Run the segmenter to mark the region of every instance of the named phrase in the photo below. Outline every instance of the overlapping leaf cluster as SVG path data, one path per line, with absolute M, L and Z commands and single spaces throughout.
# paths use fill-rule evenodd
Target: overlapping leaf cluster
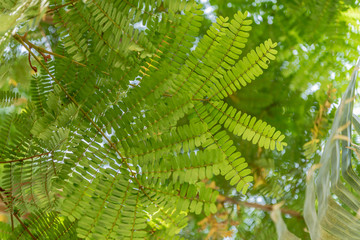
M 185 1 L 50 1 L 55 27 L 60 36 L 55 57 L 47 62 L 32 54 L 41 71 L 31 79 L 31 101 L 20 115 L 10 114 L 0 126 L 0 158 L 4 166 L 1 182 L 2 196 L 13 222 L 19 221 L 12 237 L 23 239 L 31 238 L 40 239 L 68 239 L 72 238 L 95 239 L 140 239 L 152 237 L 174 236 L 187 224 L 186 212 L 211 214 L 216 211 L 215 202 L 218 192 L 205 186 L 206 179 L 221 173 L 239 191 L 246 192 L 252 179 L 251 171 L 228 135 L 233 133 L 266 148 L 282 150 L 284 136 L 273 127 L 226 104 L 224 99 L 260 76 L 274 57 L 276 44 L 269 39 L 241 58 L 251 27 L 251 21 L 246 19 L 247 13 L 236 13 L 233 20 L 220 17 L 197 44 L 195 50 L 191 50 L 202 22 L 202 12 L 196 3 Z M 29 51 L 29 46 L 25 38 L 14 33 L 14 38 Z M 25 221 L 22 216 L 28 212 L 32 216 Z M 7 103 L 9 97 L 1 97 L 2 103 Z M 11 92 L 3 96 L 13 96 Z

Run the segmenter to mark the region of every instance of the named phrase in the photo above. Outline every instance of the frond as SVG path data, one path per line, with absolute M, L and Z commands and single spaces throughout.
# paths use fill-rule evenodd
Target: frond
M 252 141 L 253 144 L 259 144 L 259 147 L 265 147 L 263 148 L 268 149 L 275 150 L 275 146 L 278 151 L 282 151 L 284 146 L 287 144 L 282 142 L 285 136 L 280 133 L 280 131 L 275 132 L 275 128 L 269 125 L 265 122 L 261 120 L 257 120 L 256 117 L 253 117 L 245 113 L 242 113 L 231 106 L 228 106 L 228 104 L 221 101 L 209 101 L 207 106 L 207 110 L 209 113 L 209 118 L 213 119 L 209 124 L 210 126 L 214 125 L 218 123 L 222 125 L 228 130 L 238 136 L 242 136 L 242 140 Z
M 12 230 L 10 225 L 4 222 L 0 222 L 0 235 L 1 239 L 8 240 L 12 234 Z
M 44 115 L 45 108 L 47 95 L 52 88 L 51 82 L 49 80 L 46 76 L 41 75 L 39 76 L 35 76 L 32 78 L 30 87 L 31 99 L 36 108 L 35 108 L 39 115 Z
M 221 168 L 221 174 L 225 175 L 226 181 L 231 179 L 230 184 L 236 186 L 237 191 L 241 191 L 244 193 L 246 192 L 250 182 L 253 180 L 253 176 L 247 176 L 251 173 L 251 169 L 245 168 L 249 165 L 246 163 L 244 158 L 240 158 L 241 153 L 236 151 L 236 147 L 233 146 L 233 142 L 225 131 L 219 131 L 222 127 L 216 123 L 211 125 L 212 118 L 202 118 L 202 114 L 206 111 L 205 107 L 199 103 L 195 108 L 196 114 L 198 118 L 201 122 L 205 123 L 211 127 L 208 131 L 208 133 L 210 136 L 208 140 L 204 144 L 204 146 L 210 149 L 219 149 L 225 156 L 225 162 Z M 204 115 L 207 116 L 208 114 Z
M 8 235 L 9 239 L 57 239 L 71 239 L 69 240 L 77 239 L 75 232 L 76 227 L 77 223 L 72 223 L 66 218 L 59 216 L 59 214 L 54 212 L 44 213 L 37 212 L 32 214 L 26 219 L 21 219 L 18 217 L 20 224 L 16 227 L 15 231 Z
M 0 107 L 5 107 L 14 104 L 14 102 L 20 98 L 20 95 L 17 93 L 10 91 L 0 91 Z
M 242 87 L 246 87 L 245 86 L 263 73 L 263 69 L 267 69 L 270 60 L 276 60 L 274 55 L 278 52 L 274 49 L 277 45 L 276 43 L 272 43 L 271 38 L 260 45 L 261 46 L 256 47 L 256 51 L 252 50 L 244 57 L 234 66 L 228 70 L 224 76 L 217 85 L 217 89 L 210 91 L 209 98 L 212 99 L 213 97 L 222 99 L 232 94 Z
M 186 183 L 182 184 L 177 184 L 179 183 L 165 185 L 157 184 L 147 185 L 146 182 L 144 187 L 146 191 L 149 195 L 156 193 L 155 202 L 158 202 L 159 207 L 169 208 L 171 206 L 176 206 L 177 212 L 184 211 L 189 211 L 198 214 L 202 213 L 204 211 L 207 216 L 217 210 L 216 209 L 215 201 L 218 194 L 218 192 L 211 189 L 205 187 L 204 183 L 200 182 L 195 185 Z
M 142 169 L 142 173 L 148 177 L 147 181 L 151 182 L 155 182 L 158 180 L 164 185 L 168 179 L 172 179 L 173 182 L 177 182 L 181 184 L 185 183 L 189 183 L 194 184 L 200 180 L 206 179 L 211 179 L 213 175 L 217 175 L 221 172 L 219 170 L 222 165 L 223 159 L 225 158 L 221 156 L 221 152 L 216 150 L 209 150 L 205 151 L 199 151 L 195 153 L 191 151 L 190 155 L 186 154 L 181 154 L 177 156 L 169 156 L 161 161 L 156 161 L 153 163 L 149 163 L 148 167 L 145 164 Z M 166 163 L 161 163 L 164 161 Z
M 359 212 L 360 205 L 359 196 L 360 177 L 354 172 L 352 164 L 352 154 L 353 150 L 357 154 L 358 149 L 354 148 L 351 143 L 352 123 L 358 132 L 360 124 L 357 117 L 353 115 L 354 97 L 357 73 L 360 64 L 360 60 L 358 60 L 349 85 L 342 97 L 341 103 L 337 111 L 330 134 L 320 161 L 321 167 L 318 174 L 315 175 L 316 165 L 309 172 L 304 209 L 304 217 L 309 229 L 311 238 L 316 239 L 356 239 L 359 235 L 359 223 L 358 218 L 354 215 Z
M 124 146 L 128 153 L 127 155 L 132 161 L 136 165 L 138 164 L 145 165 L 154 163 L 153 159 L 161 159 L 161 157 L 168 155 L 175 156 L 173 155 L 182 152 L 192 152 L 196 148 L 200 147 L 207 139 L 207 129 L 205 125 L 199 124 L 192 124 L 178 127 L 169 133 L 172 134 L 164 134 L 160 135 L 157 139 L 148 139 L 146 143 L 140 148 L 137 144 L 131 145 Z

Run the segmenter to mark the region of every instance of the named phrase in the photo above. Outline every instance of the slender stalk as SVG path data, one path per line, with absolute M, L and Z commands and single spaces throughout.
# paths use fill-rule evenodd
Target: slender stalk
M 38 157 L 39 157 L 50 154 L 52 152 L 48 152 L 41 154 L 28 157 L 20 159 L 13 160 L 7 161 L 0 161 L 0 164 L 4 164 L 8 163 L 19 162 L 32 159 Z
M 70 59 L 65 56 L 49 51 L 41 47 L 35 45 L 28 40 L 24 37 L 21 36 L 17 34 L 15 34 L 14 37 L 16 40 L 21 39 L 22 41 L 22 42 L 26 43 L 29 47 L 34 49 L 38 52 L 45 58 L 47 57 L 42 54 L 44 53 L 49 54 L 55 57 L 66 59 Z M 72 62 L 83 67 L 88 67 L 88 66 L 84 64 L 71 59 Z M 107 74 L 105 75 L 110 75 L 109 73 L 102 71 L 102 73 Z
M 191 100 L 196 101 L 208 102 L 210 99 L 196 99 L 194 98 Z
M 46 15 L 47 14 L 51 13 L 59 9 L 67 6 L 77 2 L 77 0 L 74 0 L 70 2 L 62 5 L 60 5 L 51 9 L 49 9 L 46 11 Z
M 17 215 L 18 214 L 14 213 L 15 218 L 16 218 L 26 231 L 31 237 L 32 239 L 36 240 L 35 236 L 31 233 L 27 227 L 21 220 Z
M 13 215 L 11 212 L 10 216 L 11 222 L 12 231 L 14 231 L 14 224 Z

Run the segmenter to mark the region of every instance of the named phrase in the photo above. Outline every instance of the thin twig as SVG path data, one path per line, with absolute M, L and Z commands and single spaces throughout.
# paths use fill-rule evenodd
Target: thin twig
M 61 5 L 58 6 L 51 9 L 49 9 L 46 11 L 46 15 L 47 14 L 51 13 L 59 9 L 67 6 L 77 2 L 77 0 L 73 1 L 72 1 L 68 3 Z
M 17 34 L 15 34 L 14 37 L 15 39 L 20 40 L 24 43 L 28 45 L 29 48 L 33 48 L 34 49 L 42 55 L 45 60 L 49 59 L 48 58 L 48 57 L 43 54 L 44 53 L 52 55 L 55 57 L 66 59 L 70 59 L 65 56 L 49 51 L 41 47 L 35 45 L 29 41 L 24 37 Z M 84 64 L 71 59 L 72 62 L 83 67 L 88 67 L 88 66 Z M 102 73 L 107 74 L 105 75 L 110 75 L 109 73 L 102 71 Z
M 31 47 L 28 49 L 30 49 L 29 53 L 28 54 L 28 61 L 30 66 L 35 73 L 37 73 L 37 68 L 36 67 L 32 65 L 30 55 L 31 57 L 30 51 L 31 51 Z
M 36 240 L 35 236 L 31 233 L 27 227 L 21 220 L 17 215 L 18 214 L 14 213 L 15 218 L 18 220 L 23 227 L 28 233 L 32 238 L 32 239 Z

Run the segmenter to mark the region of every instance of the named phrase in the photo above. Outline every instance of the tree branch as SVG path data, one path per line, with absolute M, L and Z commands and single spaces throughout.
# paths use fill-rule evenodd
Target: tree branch
M 233 198 L 222 196 L 220 197 L 224 199 L 222 202 L 229 202 L 229 203 L 241 205 L 247 207 L 259 209 L 263 211 L 271 212 L 273 209 L 273 205 L 264 205 L 256 203 L 247 202 L 243 201 L 239 201 Z M 303 218 L 302 213 L 294 210 L 285 208 L 282 208 L 280 209 L 281 213 L 291 215 L 289 216 L 295 217 L 301 219 Z

